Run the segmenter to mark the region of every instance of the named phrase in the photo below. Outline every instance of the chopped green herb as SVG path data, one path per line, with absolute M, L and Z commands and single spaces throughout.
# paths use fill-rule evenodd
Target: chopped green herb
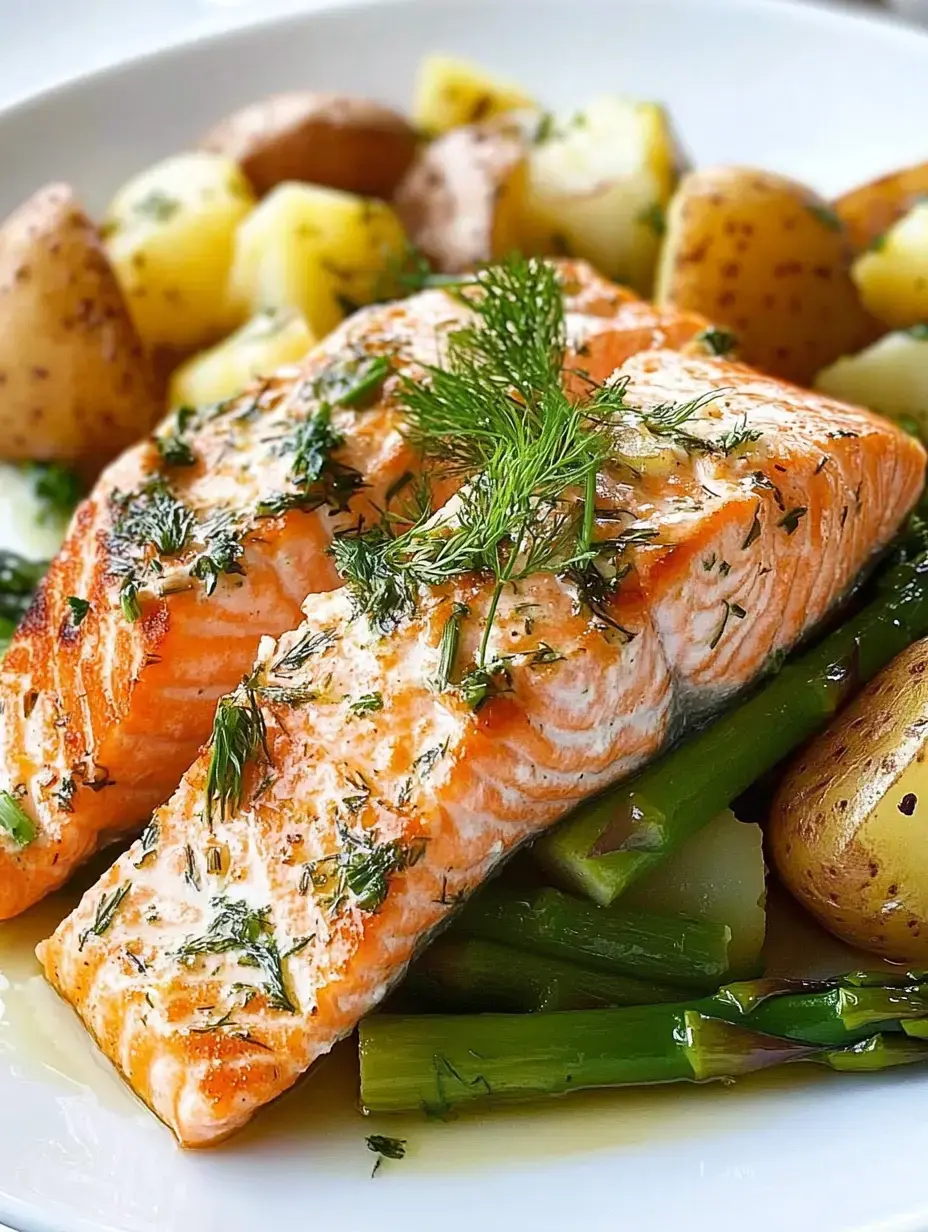
M 309 632 L 303 635 L 291 649 L 279 660 L 273 666 L 273 670 L 285 674 L 293 672 L 301 668 L 310 657 L 325 650 L 338 639 L 338 635 L 334 628 L 315 632 Z
M 406 1140 L 382 1135 L 376 1134 L 366 1137 L 367 1148 L 378 1156 L 372 1171 L 372 1176 L 376 1175 L 384 1159 L 395 1160 L 400 1160 L 404 1158 L 406 1153 Z
M 715 326 L 711 326 L 699 332 L 695 337 L 694 341 L 703 345 L 709 354 L 720 357 L 724 357 L 732 353 L 737 348 L 738 342 L 736 335 L 730 331 Z
M 392 366 L 388 357 L 367 355 L 356 359 L 334 361 L 314 382 L 314 393 L 327 404 L 348 407 L 363 407 L 373 400 L 391 371 Z
M 185 863 L 184 878 L 192 887 L 199 891 L 201 888 L 201 883 L 194 850 L 190 844 L 185 844 Z
M 785 530 L 788 535 L 792 535 L 798 527 L 801 520 L 807 513 L 807 508 L 802 506 L 798 506 L 787 511 L 777 524 L 777 525 Z
M 182 203 L 177 199 L 170 196 L 161 189 L 154 188 L 144 196 L 132 204 L 132 209 L 135 214 L 155 222 L 161 223 L 169 221 L 181 208 Z
M 190 569 L 191 575 L 204 582 L 204 591 L 207 597 L 214 594 L 220 575 L 244 575 L 245 571 L 239 560 L 244 552 L 244 546 L 239 536 L 233 528 L 231 516 L 227 511 L 220 511 L 207 520 L 200 529 L 200 536 L 204 543 L 203 551 L 197 556 Z
M 843 231 L 843 223 L 837 212 L 830 206 L 823 203 L 813 203 L 806 206 L 809 213 L 813 215 L 820 222 L 831 230 L 838 232 Z
M 383 709 L 383 698 L 381 692 L 373 692 L 361 696 L 350 703 L 349 708 L 353 714 L 361 714 L 379 711 Z
M 454 602 L 443 629 L 439 646 L 439 664 L 436 684 L 439 691 L 448 687 L 453 675 L 459 645 L 461 621 L 470 613 L 466 604 Z
M 362 476 L 357 470 L 334 459 L 331 453 L 343 443 L 343 438 L 331 423 L 331 407 L 326 403 L 312 416 L 298 423 L 291 433 L 275 445 L 275 453 L 292 455 L 289 478 L 294 490 L 266 496 L 257 507 L 258 516 L 278 516 L 293 509 L 311 511 L 325 504 L 338 511 L 346 509 L 351 498 L 363 484 Z
M 530 666 L 540 666 L 550 664 L 564 660 L 564 656 L 546 643 L 542 642 L 532 654 L 529 661 Z
M 160 830 L 157 821 L 152 818 L 139 837 L 140 849 L 139 857 L 134 863 L 135 868 L 141 867 L 150 855 L 156 851 Z
M 6 834 L 17 846 L 22 847 L 26 846 L 36 838 L 38 832 L 34 821 L 25 811 L 19 799 L 8 791 L 4 790 L 0 792 L 0 831 Z
M 74 596 L 70 596 L 65 600 L 71 612 L 71 622 L 74 627 L 79 627 L 89 612 L 91 606 L 89 601 Z
M 241 805 L 244 792 L 244 774 L 246 766 L 263 750 L 266 761 L 271 760 L 267 746 L 265 722 L 252 685 L 245 684 L 238 694 L 221 699 L 216 711 L 210 745 L 210 755 L 205 790 L 206 800 L 205 815 L 208 825 L 212 824 L 214 806 L 218 803 L 221 819 L 225 819 L 236 812 Z
M 141 616 L 141 608 L 138 597 L 139 589 L 137 581 L 133 577 L 129 576 L 124 579 L 120 591 L 120 605 L 124 618 L 130 623 L 136 622 Z
M 723 600 L 724 613 L 720 626 L 710 642 L 710 649 L 715 649 L 721 640 L 731 617 L 742 619 L 746 616 L 746 610 L 739 604 Z
M 639 213 L 636 220 L 639 223 L 650 227 L 656 236 L 663 237 L 666 233 L 667 228 L 665 208 L 658 202 L 654 202 Z
M 759 516 L 759 507 L 755 506 L 752 523 L 748 531 L 742 544 L 742 551 L 748 548 L 761 536 L 761 526 Z
M 196 464 L 196 457 L 190 445 L 185 438 L 185 433 L 196 417 L 196 410 L 188 405 L 177 409 L 173 430 L 167 433 L 155 435 L 154 442 L 161 458 L 165 465 L 173 467 L 188 467 Z
M 111 925 L 116 913 L 131 887 L 131 882 L 125 882 L 110 892 L 102 895 L 98 902 L 93 924 L 79 934 L 79 942 L 78 949 L 83 950 L 85 943 L 91 935 L 102 936 Z
M 262 977 L 262 989 L 270 1007 L 287 1012 L 296 1012 L 296 1008 L 286 988 L 281 956 L 269 923 L 270 908 L 256 910 L 243 901 L 237 901 L 220 896 L 211 900 L 212 918 L 206 935 L 188 939 L 175 954 L 183 961 L 190 962 L 202 954 L 238 953 L 240 965 L 258 968 Z

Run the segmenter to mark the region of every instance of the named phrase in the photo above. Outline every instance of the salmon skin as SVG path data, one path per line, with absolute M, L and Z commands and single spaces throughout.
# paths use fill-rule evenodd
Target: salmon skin
M 631 405 L 648 408 L 699 399 L 686 431 L 732 443 L 731 449 L 674 451 L 672 464 L 630 479 L 626 465 L 599 473 L 596 510 L 626 527 L 621 560 L 630 568 L 611 600 L 595 607 L 572 578 L 543 572 L 502 590 L 492 623 L 484 704 L 445 682 L 450 627 L 459 664 L 473 662 L 495 597 L 494 584 L 475 574 L 419 590 L 415 609 L 388 634 L 359 611 L 348 588 L 307 598 L 300 627 L 261 646 L 255 671 L 236 696 L 222 702 L 246 764 L 241 781 L 217 796 L 212 749 L 203 752 L 144 834 L 38 950 L 48 979 L 76 1009 L 104 1053 L 185 1146 L 201 1147 L 222 1140 L 288 1087 L 386 996 L 434 929 L 505 857 L 578 804 L 651 760 L 682 727 L 742 688 L 821 620 L 897 530 L 922 489 L 925 455 L 919 444 L 887 421 L 718 360 L 653 350 L 629 359 L 621 368 Z M 456 497 L 439 516 L 453 523 Z
M 461 299 L 438 290 L 360 312 L 317 348 L 299 368 L 284 370 L 233 400 L 173 420 L 110 467 L 76 515 L 72 528 L 0 668 L 0 791 L 10 792 L 37 826 L 37 839 L 21 848 L 0 829 L 0 920 L 15 915 L 66 881 L 73 869 L 113 836 L 134 833 L 172 792 L 209 733 L 217 699 L 234 688 L 253 661 L 261 635 L 278 635 L 298 621 L 304 596 L 339 584 L 328 550 L 334 534 L 381 510 L 404 479 L 421 472 L 420 459 L 404 437 L 397 381 L 441 360 L 444 337 L 471 316 Z M 576 340 L 570 365 L 602 378 L 627 356 L 653 345 L 683 345 L 706 324 L 697 316 L 650 307 L 577 262 L 562 262 L 568 336 Z M 75 618 L 71 597 L 91 604 L 83 619 Z

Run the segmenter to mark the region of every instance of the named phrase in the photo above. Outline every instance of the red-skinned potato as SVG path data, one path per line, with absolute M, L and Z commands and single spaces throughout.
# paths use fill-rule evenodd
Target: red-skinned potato
M 416 155 L 418 140 L 416 132 L 401 113 L 374 102 L 337 94 L 299 91 L 274 95 L 247 106 L 220 121 L 200 142 L 203 149 L 226 155 L 239 164 L 259 197 L 284 181 L 302 181 L 365 196 L 389 199 Z
M 527 140 L 520 123 L 506 119 L 453 129 L 431 143 L 420 155 L 397 190 L 394 205 L 412 243 L 429 259 L 436 272 L 452 273 L 465 271 L 504 255 L 519 246 L 526 173 Z
M 834 209 L 844 224 L 855 251 L 862 251 L 870 247 L 892 226 L 928 195 L 928 163 L 922 163 L 873 180 L 839 197 L 834 203 Z
M 69 462 L 91 476 L 120 451 L 149 430 L 161 413 L 149 362 L 132 323 L 119 286 L 105 254 L 98 231 L 76 201 L 69 185 L 52 183 L 27 200 L 0 226 L 0 306 L 5 324 L 0 336 L 0 456 L 10 460 L 40 459 Z

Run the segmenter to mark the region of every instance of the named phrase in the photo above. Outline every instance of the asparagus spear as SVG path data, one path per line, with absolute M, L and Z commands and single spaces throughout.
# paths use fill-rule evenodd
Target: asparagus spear
M 360 1024 L 362 1103 L 370 1111 L 392 1111 L 421 1108 L 440 1113 L 477 1100 L 524 1100 L 587 1088 L 731 1078 L 786 1061 L 813 1059 L 840 1070 L 865 1071 L 928 1057 L 924 1041 L 905 1036 L 881 1038 L 885 1031 L 899 1031 L 900 1020 L 879 1017 L 887 1012 L 928 1015 L 928 985 L 884 985 L 851 977 L 836 981 L 804 982 L 763 980 L 734 985 L 691 1005 L 663 1005 L 530 1015 L 373 1017 Z M 800 1038 L 783 1038 L 763 1029 L 778 1020 Z M 870 1020 L 869 1036 L 838 1049 L 865 1021 Z M 842 1007 L 835 992 L 858 993 L 856 1004 Z
M 707 823 L 761 775 L 828 722 L 854 689 L 870 678 L 905 647 L 928 630 L 928 561 L 924 555 L 895 564 L 885 575 L 872 602 L 814 648 L 789 663 L 758 692 L 628 783 L 582 806 L 563 825 L 542 839 L 534 848 L 545 867 L 561 883 L 578 890 L 603 905 L 611 903 L 629 885 Z
M 545 1012 L 680 1001 L 680 988 L 605 973 L 485 940 L 448 936 L 435 942 L 412 968 L 404 983 L 404 990 L 417 999 L 448 1011 Z
M 677 916 L 662 916 L 650 913 L 604 909 L 549 888 L 522 893 L 493 886 L 476 897 L 460 914 L 455 926 L 459 933 L 524 949 L 597 970 L 701 990 L 717 989 L 728 968 L 728 949 L 731 933 L 727 925 L 695 921 Z

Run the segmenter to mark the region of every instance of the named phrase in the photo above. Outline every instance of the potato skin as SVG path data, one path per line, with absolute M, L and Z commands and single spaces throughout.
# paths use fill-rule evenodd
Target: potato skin
M 438 138 L 422 152 L 398 188 L 394 205 L 410 239 L 439 272 L 454 273 L 469 270 L 520 246 L 521 207 L 524 194 L 527 140 L 520 126 L 506 121 L 494 121 L 455 129 Z
M 12 460 L 60 460 L 76 465 L 89 476 L 149 429 L 162 412 L 151 369 L 95 226 L 81 208 L 68 184 L 51 184 L 36 192 L 0 226 L 0 307 L 6 324 L 0 336 L 0 456 Z
M 297 91 L 274 95 L 251 104 L 224 118 L 201 139 L 201 149 L 226 155 L 238 163 L 258 195 L 263 196 L 283 181 L 302 181 L 361 195 L 390 199 L 416 154 L 419 136 L 403 115 L 378 103 L 339 94 Z
M 810 744 L 790 770 L 775 797 L 768 832 L 770 850 L 782 881 L 825 927 L 845 941 L 892 960 L 923 963 L 928 957 L 928 654 L 928 641 L 922 640 L 905 650 L 870 684 L 826 732 Z
M 928 194 L 928 162 L 897 171 L 869 182 L 836 198 L 834 208 L 844 225 L 856 253 L 868 248 L 915 205 Z
M 657 300 L 700 313 L 737 334 L 741 359 L 767 373 L 808 385 L 816 373 L 840 356 L 859 350 L 881 332 L 863 308 L 850 274 L 852 251 L 843 227 L 825 202 L 801 185 L 783 177 L 746 168 L 730 167 L 693 172 L 685 176 L 668 212 L 667 231 L 658 273 Z

